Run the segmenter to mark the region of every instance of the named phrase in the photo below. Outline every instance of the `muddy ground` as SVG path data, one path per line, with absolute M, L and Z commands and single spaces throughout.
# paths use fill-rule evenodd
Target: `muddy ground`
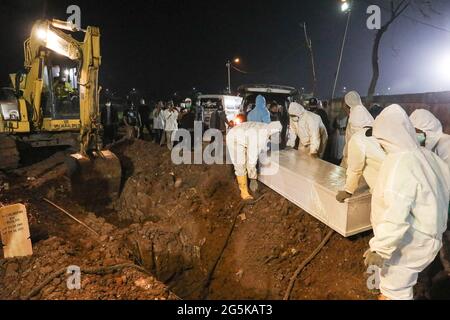
M 20 202 L 27 205 L 32 233 L 34 256 L 26 258 L 0 261 L 0 299 L 267 299 L 282 299 L 293 273 L 323 240 L 330 229 L 269 189 L 262 187 L 254 204 L 242 205 L 231 166 L 174 166 L 166 149 L 145 141 L 123 143 L 112 148 L 122 161 L 124 178 L 121 196 L 108 207 L 84 208 L 70 197 L 69 181 L 64 177 L 63 153 L 59 153 L 36 165 L 0 177 L 0 201 L 3 205 Z M 362 258 L 371 237 L 370 232 L 347 240 L 335 233 L 326 246 L 299 276 L 291 295 L 291 299 L 376 299 L 377 292 L 367 290 L 367 277 Z M 54 273 L 71 265 L 80 266 L 87 274 L 82 275 L 82 290 L 68 291 L 65 274 L 54 277 Z M 450 294 L 448 279 L 440 279 L 432 291 L 432 298 L 448 298 Z M 93 229 L 95 233 L 78 224 L 44 201 L 45 197 L 66 209 Z M 40 292 L 33 292 L 36 287 L 48 281 Z

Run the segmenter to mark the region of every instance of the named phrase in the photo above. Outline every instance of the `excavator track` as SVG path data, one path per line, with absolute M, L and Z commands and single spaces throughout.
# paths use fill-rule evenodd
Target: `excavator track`
M 19 150 L 18 150 L 16 141 L 12 138 L 5 135 L 0 135 L 0 170 L 10 170 L 19 168 L 20 157 Z

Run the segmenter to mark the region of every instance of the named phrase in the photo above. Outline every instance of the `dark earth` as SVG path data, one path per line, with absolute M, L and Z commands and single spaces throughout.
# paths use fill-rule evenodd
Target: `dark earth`
M 242 204 L 231 166 L 173 165 L 169 151 L 148 141 L 121 142 L 111 149 L 120 158 L 123 168 L 123 189 L 120 197 L 108 206 L 84 208 L 70 197 L 70 183 L 65 176 L 64 153 L 59 152 L 40 162 L 14 172 L 0 173 L 0 205 L 23 203 L 27 206 L 34 253 L 31 257 L 6 260 L 0 258 L 0 299 L 86 300 L 91 299 L 125 300 L 144 299 L 162 300 L 173 299 L 282 299 L 286 292 L 290 279 L 299 265 L 315 250 L 330 230 L 305 212 L 264 186 L 260 190 L 255 203 Z M 300 274 L 289 298 L 295 300 L 327 299 L 338 300 L 369 300 L 377 298 L 378 292 L 367 290 L 368 275 L 362 258 L 372 234 L 368 233 L 346 239 L 335 233 L 325 247 Z M 450 299 L 450 280 L 439 272 L 442 266 L 436 264 L 429 297 L 436 299 Z M 72 264 L 82 269 L 81 290 L 67 290 L 65 269 Z M 48 199 L 62 207 L 93 229 L 96 233 L 89 230 L 43 200 Z M 34 292 L 43 283 L 41 290 Z

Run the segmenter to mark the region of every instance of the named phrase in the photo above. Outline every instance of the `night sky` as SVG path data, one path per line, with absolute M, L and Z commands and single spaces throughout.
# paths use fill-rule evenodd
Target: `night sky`
M 338 0 L 280 0 L 242 1 L 190 0 L 129 1 L 0 0 L 0 85 L 8 85 L 8 74 L 17 71 L 23 64 L 23 42 L 29 35 L 33 21 L 41 17 L 67 19 L 66 9 L 69 4 L 78 4 L 82 11 L 82 27 L 89 25 L 100 26 L 102 34 L 102 55 L 101 84 L 122 94 L 135 87 L 151 98 L 167 97 L 178 91 L 188 91 L 194 87 L 206 94 L 224 90 L 227 84 L 225 62 L 239 56 L 242 61 L 240 68 L 249 72 L 245 75 L 232 72 L 232 87 L 247 83 L 269 83 L 290 85 L 311 90 L 310 62 L 304 42 L 304 34 L 299 25 L 304 20 L 308 25 L 314 48 L 318 74 L 320 96 L 327 99 L 331 96 L 333 81 L 346 20 L 345 14 L 341 13 Z M 428 18 L 414 8 L 410 10 L 391 27 L 383 41 L 381 51 L 381 77 L 376 93 L 402 93 L 450 90 L 450 32 L 440 29 L 450 29 L 450 0 L 433 0 L 434 12 L 428 11 Z M 374 33 L 366 28 L 366 8 L 371 2 L 360 0 L 355 2 L 338 90 L 340 96 L 344 87 L 366 93 L 371 77 L 370 56 Z M 388 1 L 371 1 L 386 6 Z M 383 11 L 383 18 L 387 19 L 387 13 Z

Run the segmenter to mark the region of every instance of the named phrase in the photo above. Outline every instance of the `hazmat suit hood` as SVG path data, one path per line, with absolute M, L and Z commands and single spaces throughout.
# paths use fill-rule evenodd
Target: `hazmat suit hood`
M 404 109 L 400 105 L 394 104 L 386 108 L 378 117 L 375 121 L 373 127 L 373 136 L 375 136 L 388 154 L 410 151 L 414 151 L 420 147 L 416 134 L 415 129 Z
M 270 117 L 270 113 L 266 105 L 266 100 L 262 95 L 258 95 L 256 99 L 256 105 L 254 109 L 249 113 L 247 118 L 249 122 L 257 122 L 269 124 L 271 122 Z
M 371 115 L 365 106 L 361 105 L 354 106 L 351 110 L 349 118 L 349 124 L 355 132 L 366 127 L 372 127 L 374 120 L 373 116 Z
M 351 108 L 349 119 L 349 124 L 355 134 L 355 132 L 365 127 L 369 127 L 373 125 L 374 118 L 367 109 L 362 103 L 360 95 L 355 91 L 350 91 L 345 97 L 345 103 Z
M 306 109 L 300 104 L 296 102 L 292 102 L 289 107 L 289 115 L 300 117 L 306 112 Z
M 426 148 L 430 150 L 434 149 L 443 135 L 443 128 L 441 122 L 430 112 L 427 110 L 421 109 L 413 112 L 410 118 L 411 122 L 413 123 L 414 127 L 425 132 L 427 136 L 426 143 Z
M 350 91 L 352 92 L 347 93 L 345 97 L 345 103 L 351 108 L 355 107 L 356 106 L 363 105 L 362 102 L 360 95 L 355 91 Z
M 256 99 L 256 109 L 262 111 L 266 110 L 266 100 L 262 95 L 258 95 Z

